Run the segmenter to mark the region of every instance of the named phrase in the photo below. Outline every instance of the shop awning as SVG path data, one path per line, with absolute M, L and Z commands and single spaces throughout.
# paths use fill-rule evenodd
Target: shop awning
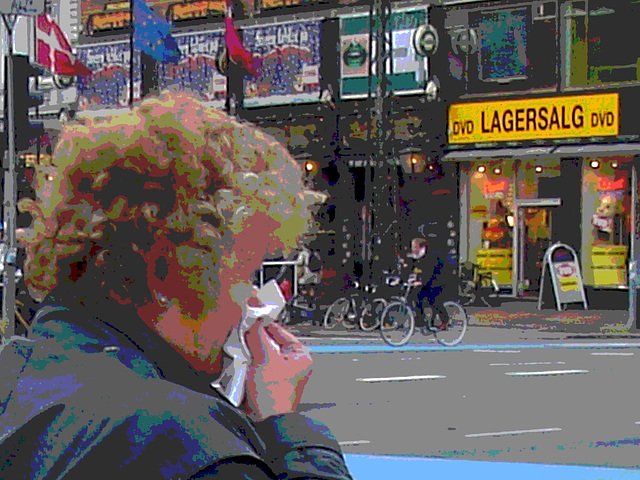
M 506 158 L 533 158 L 541 156 L 549 156 L 556 146 L 541 146 L 539 147 L 505 148 L 497 149 L 480 149 L 453 151 L 446 154 L 442 159 L 444 161 L 470 161 L 478 159 L 487 159 L 491 158 L 495 159 Z
M 518 148 L 482 149 L 476 149 L 453 151 L 446 154 L 442 159 L 444 161 L 467 161 L 493 159 L 504 159 L 515 158 L 522 159 L 535 158 L 540 156 L 549 157 L 601 156 L 624 155 L 640 155 L 640 143 L 615 143 L 610 144 L 569 145 L 557 146 L 524 147 Z
M 640 155 L 640 143 L 617 143 L 615 144 L 583 145 L 572 145 L 558 146 L 553 152 L 553 156 L 561 156 L 565 157 L 570 156 L 598 156 L 621 155 Z

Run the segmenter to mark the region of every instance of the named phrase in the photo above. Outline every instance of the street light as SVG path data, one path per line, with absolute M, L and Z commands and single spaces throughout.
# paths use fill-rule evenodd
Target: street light
M 317 165 L 314 161 L 307 160 L 304 164 L 304 169 L 308 176 L 317 170 Z
M 418 164 L 419 160 L 417 156 L 416 155 L 412 155 L 410 159 L 411 167 L 411 172 L 414 173 L 415 173 L 416 165 Z

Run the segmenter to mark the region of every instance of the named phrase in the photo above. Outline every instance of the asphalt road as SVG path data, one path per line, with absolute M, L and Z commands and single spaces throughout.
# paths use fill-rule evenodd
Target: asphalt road
M 640 339 L 580 339 L 557 335 L 552 338 L 530 335 L 526 340 L 518 331 L 500 332 L 486 328 L 481 331 L 472 329 L 464 344 L 451 348 L 434 346 L 427 337 L 417 338 L 422 343 L 402 350 L 386 349 L 375 336 L 349 332 L 320 332 L 315 336 L 299 332 L 306 344 L 314 345 L 314 372 L 302 400 L 301 410 L 329 425 L 347 453 L 386 455 L 405 455 L 421 457 L 634 468 L 640 468 L 640 412 L 638 408 L 640 376 Z M 481 334 L 496 341 L 475 342 Z

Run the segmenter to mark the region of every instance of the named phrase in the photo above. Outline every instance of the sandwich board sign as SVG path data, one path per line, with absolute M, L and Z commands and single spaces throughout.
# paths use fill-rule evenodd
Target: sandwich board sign
M 577 255 L 574 249 L 563 243 L 557 242 L 549 247 L 545 253 L 543 260 L 542 271 L 540 282 L 540 291 L 538 303 L 538 310 L 542 308 L 543 289 L 546 271 L 550 274 L 553 293 L 558 311 L 563 310 L 566 304 L 582 302 L 585 310 L 588 308 L 580 267 Z

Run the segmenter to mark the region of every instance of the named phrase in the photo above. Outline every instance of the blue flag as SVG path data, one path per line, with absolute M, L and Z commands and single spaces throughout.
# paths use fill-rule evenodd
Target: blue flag
M 181 54 L 178 45 L 176 41 L 170 33 L 170 26 L 169 22 L 155 14 L 143 0 L 133 0 L 134 8 L 134 47 L 140 50 L 159 62 L 164 62 L 177 63 L 180 59 Z

